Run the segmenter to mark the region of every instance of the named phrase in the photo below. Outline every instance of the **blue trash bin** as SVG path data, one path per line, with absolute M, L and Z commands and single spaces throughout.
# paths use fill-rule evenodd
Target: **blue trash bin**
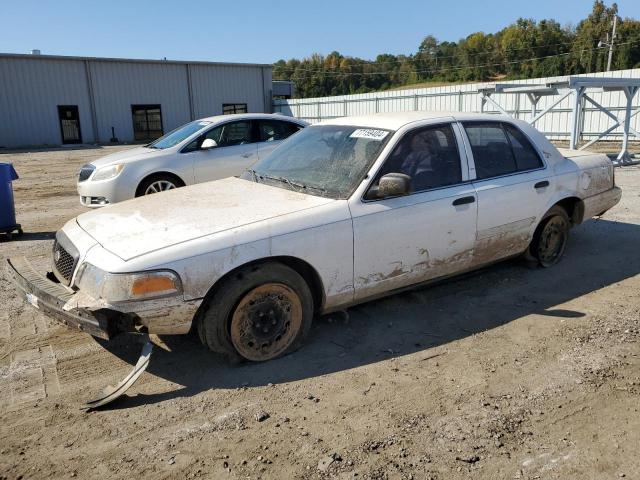
M 12 164 L 6 163 L 0 163 L 0 232 L 5 232 L 10 238 L 13 231 L 17 231 L 21 233 L 20 225 L 16 223 L 14 202 L 12 184 L 13 181 L 19 178 Z

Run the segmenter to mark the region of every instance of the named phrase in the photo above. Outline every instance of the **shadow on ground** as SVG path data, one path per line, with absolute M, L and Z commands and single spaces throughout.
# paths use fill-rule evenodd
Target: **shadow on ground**
M 574 229 L 561 264 L 549 269 L 529 269 L 517 260 L 508 261 L 442 284 L 414 290 L 349 309 L 348 316 L 336 315 L 316 319 L 306 346 L 291 355 L 265 363 L 252 363 L 230 366 L 202 346 L 196 336 L 162 337 L 171 352 L 156 348 L 148 369 L 149 373 L 183 386 L 171 392 L 125 397 L 110 407 L 115 409 L 159 402 L 178 397 L 190 396 L 207 389 L 261 386 L 319 376 L 354 368 L 393 357 L 422 352 L 426 358 L 434 354 L 433 349 L 473 334 L 500 326 L 530 314 L 536 314 L 560 318 L 581 318 L 585 313 L 555 307 L 566 302 L 640 273 L 640 257 L 637 253 L 637 241 L 640 237 L 640 225 L 596 219 Z M 132 363 L 136 361 L 131 348 L 118 347 L 117 343 L 102 343 L 112 353 Z
M 9 241 L 13 242 L 30 241 L 47 240 L 51 240 L 55 238 L 56 231 L 45 231 L 41 232 L 24 232 L 21 234 L 14 233 L 11 241 L 4 236 L 0 235 L 0 243 L 4 242 L 8 243 Z

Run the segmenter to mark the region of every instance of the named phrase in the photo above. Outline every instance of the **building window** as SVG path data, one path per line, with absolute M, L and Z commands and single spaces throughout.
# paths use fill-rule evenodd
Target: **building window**
M 160 137 L 163 135 L 163 131 L 161 109 L 161 105 L 131 105 L 133 121 L 134 137 L 135 141 L 141 141 L 152 140 Z
M 242 104 L 238 103 L 228 103 L 230 104 L 225 103 L 224 105 L 223 103 L 223 114 L 235 114 L 248 113 L 247 105 L 246 103 Z

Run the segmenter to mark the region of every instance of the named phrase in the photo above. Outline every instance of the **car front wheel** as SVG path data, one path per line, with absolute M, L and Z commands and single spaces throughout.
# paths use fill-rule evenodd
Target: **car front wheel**
M 214 351 L 234 358 L 258 362 L 267 361 L 293 351 L 300 347 L 309 331 L 313 315 L 313 297 L 305 280 L 294 270 L 280 263 L 269 262 L 240 269 L 213 291 L 197 324 L 199 335 L 204 344 Z
M 139 186 L 136 192 L 136 197 L 158 193 L 178 188 L 183 187 L 184 183 L 176 177 L 165 175 L 155 175 L 144 180 Z

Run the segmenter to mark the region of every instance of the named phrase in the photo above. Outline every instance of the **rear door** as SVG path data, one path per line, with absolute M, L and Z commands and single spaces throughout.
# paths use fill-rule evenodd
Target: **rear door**
M 518 127 L 508 122 L 476 121 L 462 123 L 471 153 L 472 160 L 470 164 L 475 173 L 473 184 L 477 192 L 478 204 L 478 214 L 477 235 L 472 262 L 474 266 L 488 263 L 524 252 L 531 240 L 535 228 L 546 207 L 555 188 L 555 180 L 553 175 L 543 162 L 542 157 L 534 145 Z
M 214 127 L 185 149 L 187 157 L 193 160 L 195 182 L 199 183 L 239 175 L 257 161 L 257 146 L 253 132 L 252 120 L 240 120 L 230 122 Z M 207 137 L 217 142 L 217 147 L 205 150 L 200 149 L 200 145 Z
M 270 153 L 284 140 L 301 129 L 303 127 L 295 123 L 281 120 L 256 120 L 257 130 L 256 134 L 258 138 L 257 148 L 258 158 L 261 159 L 265 157 Z

